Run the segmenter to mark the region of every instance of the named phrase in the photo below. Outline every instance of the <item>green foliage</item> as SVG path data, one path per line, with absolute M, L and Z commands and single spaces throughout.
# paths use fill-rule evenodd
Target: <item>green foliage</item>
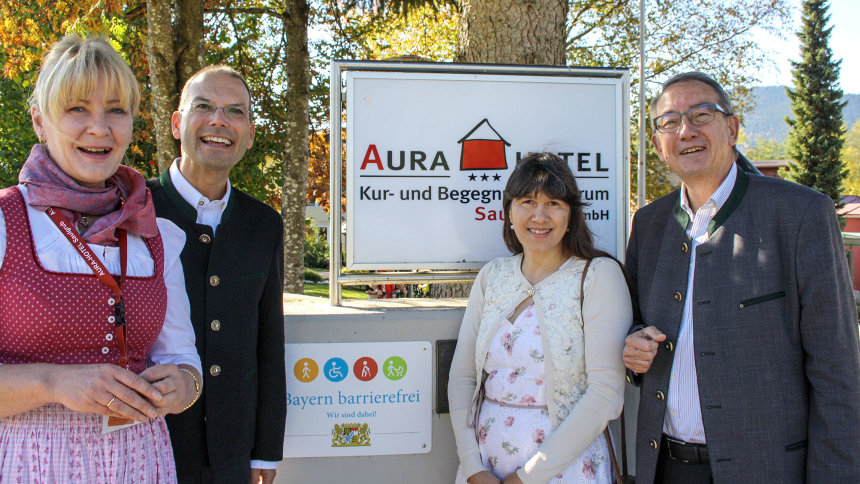
M 304 294 L 308 296 L 320 297 L 328 299 L 329 297 L 329 284 L 309 284 L 304 286 Z M 362 290 L 359 288 L 346 286 L 341 289 L 341 295 L 343 299 L 368 299 L 368 295 Z
M 362 17 L 356 19 L 358 29 L 363 33 L 362 43 L 367 47 L 366 54 L 368 59 L 384 59 L 403 56 L 413 56 L 435 61 L 451 61 L 454 57 L 457 39 L 457 12 L 453 6 L 445 5 L 440 8 L 431 6 L 414 8 L 406 15 L 393 12 L 381 15 L 380 18 Z
M 304 280 L 309 281 L 314 283 L 318 283 L 322 281 L 323 277 L 319 275 L 316 271 L 305 267 L 304 272 Z
M 842 97 L 844 93 L 838 87 L 840 61 L 834 61 L 828 44 L 831 31 L 826 25 L 829 19 L 826 0 L 805 0 L 803 4 L 802 28 L 798 34 L 801 44 L 801 62 L 793 62 L 793 89 L 786 89 L 791 102 L 794 119 L 785 118 L 791 128 L 789 132 L 787 153 L 792 161 L 788 163 L 787 178 L 815 189 L 831 197 L 835 204 L 839 204 L 843 179 L 848 175 L 839 154 L 843 145 Z
M 320 229 L 311 227 L 311 223 L 312 219 L 308 218 L 305 222 L 304 253 L 304 266 L 316 268 L 329 268 L 329 250 L 326 237 L 322 235 Z
M 26 101 L 29 91 L 21 82 L 4 77 L 0 77 L 0 188 L 16 185 L 18 181 L 18 172 L 25 161 L 32 147 L 38 140 L 33 130 Z M 0 62 L 4 61 L 0 56 Z
M 860 195 L 860 121 L 857 121 L 845 135 L 845 142 L 842 149 L 841 157 L 849 173 L 848 177 L 844 180 L 845 184 L 844 194 Z
M 781 160 L 786 158 L 786 141 L 779 142 L 773 139 L 768 139 L 761 136 L 757 137 L 754 145 L 743 154 L 751 161 Z

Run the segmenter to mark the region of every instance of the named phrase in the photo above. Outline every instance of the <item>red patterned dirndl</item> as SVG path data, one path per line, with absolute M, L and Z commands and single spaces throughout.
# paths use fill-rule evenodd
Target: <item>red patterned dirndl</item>
M 116 363 L 119 352 L 108 317 L 113 312 L 106 302 L 111 294 L 92 274 L 70 274 L 51 272 L 41 267 L 34 249 L 26 206 L 19 190 L 14 187 L 0 190 L 0 205 L 6 224 L 6 251 L 0 273 L 0 364 L 46 363 L 61 364 Z M 176 478 L 172 447 L 163 417 L 105 434 L 101 433 L 102 415 L 72 411 L 61 404 L 50 404 L 0 419 L 0 483 L 176 483 Z M 163 249 L 160 236 L 144 240 L 155 262 L 155 273 L 149 277 L 127 277 L 123 287 L 127 302 L 127 332 L 131 370 L 140 373 L 145 367 L 146 354 L 160 332 L 166 308 L 166 290 L 163 279 Z

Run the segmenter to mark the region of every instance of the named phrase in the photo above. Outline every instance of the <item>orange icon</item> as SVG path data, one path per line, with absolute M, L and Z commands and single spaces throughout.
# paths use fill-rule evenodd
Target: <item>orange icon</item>
M 318 364 L 313 360 L 309 358 L 302 358 L 297 361 L 293 369 L 296 379 L 303 382 L 309 382 L 314 380 L 318 376 L 319 370 Z

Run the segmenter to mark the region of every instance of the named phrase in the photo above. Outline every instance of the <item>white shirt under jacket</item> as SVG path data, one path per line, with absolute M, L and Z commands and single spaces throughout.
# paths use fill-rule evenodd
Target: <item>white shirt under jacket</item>
M 583 314 L 580 314 L 580 284 L 585 260 L 574 258 L 533 287 L 521 272 L 521 255 L 493 260 L 484 266 L 476 278 L 463 319 L 450 372 L 448 390 L 450 411 L 461 467 L 466 478 L 484 470 L 474 429 L 467 426 L 467 416 L 472 412 L 490 342 L 501 321 L 510 317 L 517 306 L 528 297 L 527 290 L 534 288 L 533 302 L 540 325 L 546 379 L 547 403 L 553 431 L 517 473 L 525 484 L 546 483 L 578 457 L 602 432 L 610 420 L 618 417 L 623 406 L 625 381 L 622 354 L 625 338 L 632 320 L 631 300 L 624 277 L 617 263 L 607 258 L 594 259 L 586 275 Z
M 174 187 L 182 198 L 194 208 L 197 214 L 196 223 L 212 227 L 214 236 L 227 205 L 231 192 L 231 184 L 228 178 L 225 195 L 219 200 L 210 200 L 199 192 L 191 183 L 187 181 L 181 173 L 178 167 L 178 159 L 171 164 L 168 171 L 171 181 Z
M 713 218 L 728 199 L 733 189 L 737 175 L 737 163 L 732 163 L 731 169 L 722 183 L 703 206 L 693 213 L 686 195 L 686 186 L 682 184 L 681 195 L 681 206 L 688 214 L 691 222 L 686 230 L 687 234 L 692 239 L 685 302 L 672 367 L 663 428 L 663 432 L 673 438 L 693 443 L 705 444 L 706 440 L 700 405 L 694 346 L 694 326 L 692 306 L 697 247 L 709 240 L 708 226 Z
M 185 233 L 169 220 L 157 218 L 158 227 L 162 238 L 164 250 L 164 279 L 167 290 L 167 304 L 165 318 L 162 329 L 148 355 L 148 359 L 155 364 L 189 364 L 202 373 L 202 366 L 195 344 L 195 338 L 190 319 L 190 305 L 185 290 L 184 276 L 179 257 L 185 242 Z M 45 212 L 27 205 L 27 212 L 34 241 L 35 251 L 42 266 L 49 271 L 68 273 L 91 274 L 92 270 L 54 224 Z M 129 232 L 128 246 L 127 275 L 145 277 L 154 275 L 154 262 L 142 238 Z M 108 271 L 115 275 L 120 273 L 119 248 L 90 244 L 92 251 L 104 264 Z M 5 258 L 6 242 L 6 229 L 5 218 L 0 210 L 0 268 Z M 27 186 L 19 185 L 22 194 L 27 200 Z

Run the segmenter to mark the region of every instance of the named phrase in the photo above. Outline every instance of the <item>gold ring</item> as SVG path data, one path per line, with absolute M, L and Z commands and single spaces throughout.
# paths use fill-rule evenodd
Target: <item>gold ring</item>
M 105 405 L 109 410 L 111 405 L 114 401 L 115 401 L 116 397 L 115 396 Z

